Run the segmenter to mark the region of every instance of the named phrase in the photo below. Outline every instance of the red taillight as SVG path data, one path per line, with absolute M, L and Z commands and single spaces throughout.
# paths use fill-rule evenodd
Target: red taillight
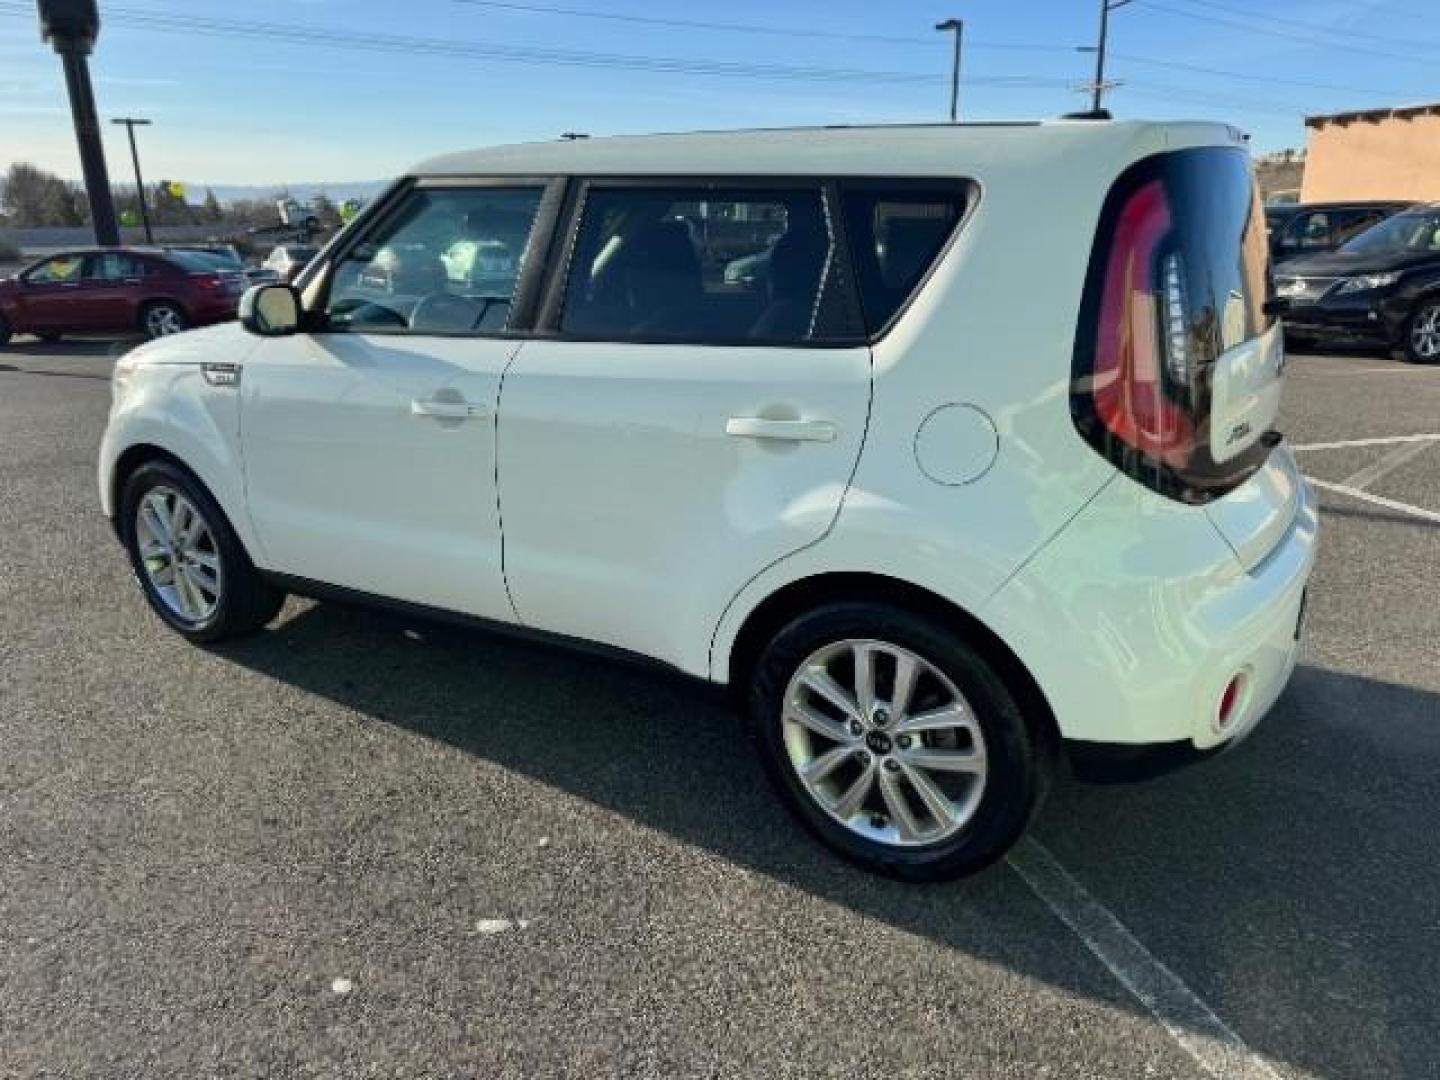
M 1245 152 L 1231 147 L 1200 147 L 1151 155 L 1129 166 L 1115 179 L 1101 209 L 1076 327 L 1070 405 L 1077 431 L 1091 446 L 1130 478 L 1160 494 L 1189 504 L 1205 503 L 1235 489 L 1258 468 L 1273 443 L 1252 439 L 1249 449 L 1217 461 L 1211 448 L 1216 371 L 1224 352 L 1268 329 L 1258 305 L 1266 292 L 1262 214 Z
M 193 273 L 189 275 L 191 282 L 199 288 L 208 289 L 217 289 L 221 288 L 223 284 L 223 280 L 219 275 L 210 273 Z
M 1164 381 L 1166 339 L 1161 332 L 1162 322 L 1166 329 L 1177 314 L 1161 311 L 1165 298 L 1158 266 L 1160 246 L 1171 230 L 1172 220 L 1164 189 L 1158 180 L 1143 184 L 1129 197 L 1117 217 L 1105 270 L 1096 335 L 1092 388 L 1094 413 L 1107 430 L 1130 447 L 1175 468 L 1187 464 L 1194 446 L 1195 428 L 1185 409 L 1167 396 Z

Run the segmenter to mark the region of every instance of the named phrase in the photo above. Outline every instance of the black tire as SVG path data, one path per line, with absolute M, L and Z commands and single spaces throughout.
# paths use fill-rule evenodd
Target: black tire
M 6 345 L 9 341 L 12 335 L 12 329 L 8 321 L 2 313 L 0 313 L 0 346 Z
M 1420 301 L 1405 323 L 1400 345 L 1405 357 L 1409 362 L 1417 364 L 1431 364 L 1440 363 L 1440 352 L 1427 356 L 1420 352 L 1417 344 L 1415 330 L 1423 319 L 1440 319 L 1440 297 L 1431 296 Z
M 1312 353 L 1318 344 L 1315 338 L 1307 335 L 1295 333 L 1286 328 L 1284 338 L 1286 352 Z
M 145 303 L 139 314 L 139 329 L 147 338 L 152 340 L 188 328 L 189 322 L 184 310 L 176 303 L 168 300 L 156 300 Z M 158 325 L 164 318 L 175 328 L 170 330 L 160 329 Z
M 1037 811 L 1050 782 L 1054 765 L 1035 727 L 1040 718 L 1026 718 L 1019 703 L 989 663 L 959 635 L 939 623 L 904 610 L 870 602 L 846 602 L 819 608 L 794 620 L 774 637 L 757 664 L 748 700 L 748 725 L 769 777 L 788 806 L 815 836 L 839 854 L 869 871 L 912 882 L 938 882 L 971 874 L 998 860 L 1018 840 Z M 849 639 L 872 639 L 898 645 L 922 657 L 954 683 L 970 705 L 984 738 L 988 768 L 983 794 L 966 824 L 955 835 L 928 845 L 907 847 L 868 839 L 836 820 L 816 802 L 797 774 L 785 747 L 782 720 L 786 690 L 800 665 L 824 646 Z
M 202 484 L 185 469 L 168 460 L 153 460 L 138 467 L 125 483 L 119 507 L 120 532 L 136 578 L 151 608 L 173 629 L 194 643 L 213 643 L 254 633 L 271 621 L 283 605 L 286 593 L 270 585 L 260 576 L 224 514 Z M 142 498 L 159 486 L 178 492 L 198 511 L 214 540 L 214 554 L 219 557 L 222 588 L 212 614 L 200 620 L 190 620 L 171 609 L 145 568 L 139 548 L 136 523 Z
M 45 332 L 36 335 L 40 341 L 46 344 L 54 344 L 60 342 L 62 338 L 62 334 L 53 332 Z

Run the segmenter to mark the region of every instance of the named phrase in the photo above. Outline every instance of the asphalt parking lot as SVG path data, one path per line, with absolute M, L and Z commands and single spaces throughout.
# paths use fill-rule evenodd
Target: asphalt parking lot
M 1235 753 L 1140 787 L 1059 787 L 1015 859 L 965 883 L 925 888 L 874 880 L 832 859 L 787 820 L 725 709 L 684 683 L 592 659 L 295 600 L 260 638 L 209 652 L 188 646 L 148 613 L 95 501 L 93 461 L 108 403 L 112 345 L 15 343 L 0 352 L 0 1075 L 8 1077 L 488 1077 L 503 1076 L 1432 1077 L 1440 1054 L 1440 440 L 1394 440 L 1440 432 L 1440 373 L 1373 356 L 1294 357 L 1282 425 L 1322 490 L 1324 537 L 1308 618 L 1308 656 L 1274 714 Z

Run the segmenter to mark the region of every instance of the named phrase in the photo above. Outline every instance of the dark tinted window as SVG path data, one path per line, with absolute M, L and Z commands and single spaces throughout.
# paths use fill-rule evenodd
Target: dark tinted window
M 331 329 L 395 330 L 422 333 L 455 333 L 505 330 L 543 190 L 539 187 L 415 190 L 395 214 L 383 220 L 337 265 L 327 310 Z M 301 258 L 311 258 L 315 249 L 286 247 Z
M 143 267 L 139 260 L 128 254 L 120 252 L 106 252 L 89 256 L 84 273 L 85 278 L 112 281 L 140 278 L 143 273 Z
M 1332 240 L 1336 245 L 1341 244 L 1380 221 L 1386 216 L 1386 211 L 1378 209 L 1350 211 L 1341 217 L 1334 227 Z
M 561 323 L 562 331 L 586 337 L 714 342 L 837 342 L 859 338 L 859 320 L 850 303 L 824 200 L 818 186 L 808 189 L 754 190 L 716 187 L 678 188 L 591 189 L 585 204 L 569 271 Z
M 865 321 L 872 334 L 882 331 L 912 294 L 936 260 L 965 210 L 966 189 L 959 184 L 917 185 L 887 184 L 848 184 L 843 193 L 846 229 L 856 265 L 855 269 Z
M 167 251 L 164 257 L 167 261 L 178 266 L 187 272 L 202 273 L 212 273 L 222 270 L 232 269 L 217 257 L 207 253 L 190 251 Z
M 1328 212 L 1321 211 L 1297 215 L 1287 230 L 1287 240 L 1295 246 L 1303 248 L 1322 248 L 1330 245 L 1330 216 Z

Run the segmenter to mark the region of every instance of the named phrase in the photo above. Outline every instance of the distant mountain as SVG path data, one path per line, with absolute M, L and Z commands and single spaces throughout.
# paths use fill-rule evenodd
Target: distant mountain
M 304 202 L 322 192 L 337 203 L 353 198 L 367 200 L 381 192 L 387 181 L 277 183 L 265 185 L 241 185 L 185 181 L 186 200 L 195 205 L 204 199 L 207 188 L 213 191 L 220 203 L 228 203 L 238 199 L 248 200 L 273 197 L 277 192 L 287 191 L 291 197 Z

